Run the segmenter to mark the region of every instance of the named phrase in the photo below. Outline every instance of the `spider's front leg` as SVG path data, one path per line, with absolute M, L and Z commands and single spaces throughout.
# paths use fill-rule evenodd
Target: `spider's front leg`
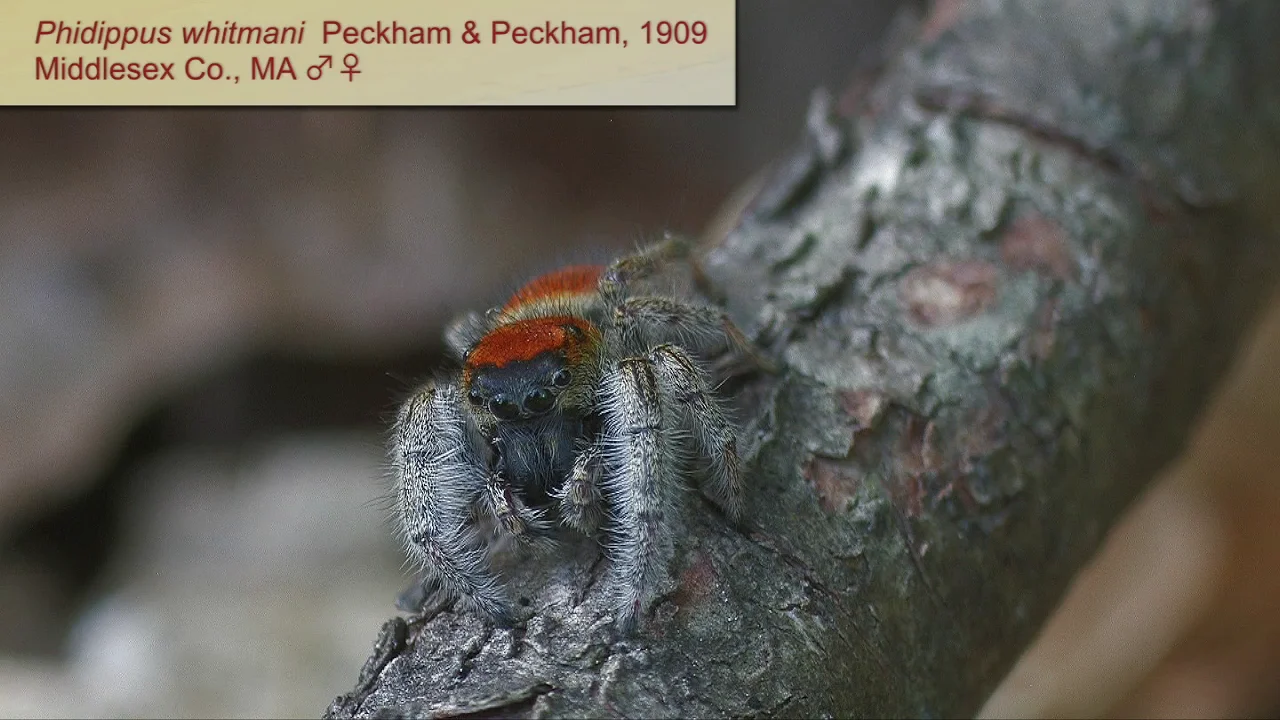
M 619 626 L 625 631 L 632 629 L 673 554 L 672 527 L 680 489 L 678 456 L 671 437 L 674 421 L 662 397 L 656 369 L 648 357 L 632 357 L 621 361 L 605 375 L 602 385 L 602 410 L 605 421 L 602 447 L 604 464 L 601 488 L 612 511 L 611 538 L 607 548 L 611 561 L 612 598 Z
M 434 584 L 448 596 L 458 598 L 496 621 L 509 624 L 513 616 L 507 598 L 487 563 L 487 546 L 469 518 L 486 488 L 487 470 L 462 410 L 460 394 L 454 385 L 437 381 L 420 388 L 401 408 L 391 439 L 391 460 L 397 488 L 401 533 L 408 553 L 426 572 L 425 584 Z

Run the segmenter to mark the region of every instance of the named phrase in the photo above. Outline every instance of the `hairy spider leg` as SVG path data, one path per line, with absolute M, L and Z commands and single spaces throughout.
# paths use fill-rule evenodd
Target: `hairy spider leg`
M 498 622 L 510 622 L 511 609 L 498 581 L 488 566 L 486 548 L 469 518 L 484 489 L 487 473 L 468 434 L 458 389 L 448 383 L 434 382 L 421 387 L 403 407 L 394 426 L 391 445 L 391 460 L 399 497 L 402 537 L 408 553 L 448 597 L 458 598 Z

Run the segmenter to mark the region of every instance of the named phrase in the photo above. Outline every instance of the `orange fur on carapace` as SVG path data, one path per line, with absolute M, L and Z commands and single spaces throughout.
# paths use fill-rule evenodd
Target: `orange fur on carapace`
M 503 308 L 505 312 L 522 305 L 557 296 L 587 294 L 595 291 L 600 276 L 604 269 L 603 265 L 577 265 L 568 267 L 537 277 L 515 292 Z
M 472 371 L 485 366 L 502 367 L 509 363 L 530 360 L 545 352 L 563 352 L 571 366 L 581 361 L 585 355 L 591 352 L 593 344 L 598 341 L 598 331 L 589 323 L 582 319 L 570 316 L 554 316 L 522 320 L 511 324 L 498 327 L 481 339 L 467 357 L 464 372 L 464 382 L 469 383 Z

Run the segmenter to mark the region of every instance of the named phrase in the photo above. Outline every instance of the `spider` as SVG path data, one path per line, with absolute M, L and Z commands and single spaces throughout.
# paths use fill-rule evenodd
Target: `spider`
M 682 496 L 687 460 L 703 459 L 702 489 L 732 520 L 741 517 L 743 489 L 735 429 L 696 356 L 716 347 L 739 350 L 766 368 L 772 364 L 756 353 L 723 310 L 657 294 L 636 294 L 634 286 L 689 249 L 683 240 L 671 237 L 606 265 L 574 265 L 533 279 L 499 308 L 460 316 L 445 332 L 446 343 L 462 368 L 456 379 L 437 379 L 417 389 L 401 407 L 391 437 L 391 455 L 402 537 L 409 557 L 423 568 L 423 582 L 496 622 L 510 625 L 515 614 L 488 560 L 491 541 L 503 532 L 530 544 L 548 544 L 557 522 L 587 534 L 604 531 L 610 605 L 620 628 L 631 631 L 673 554 L 673 522 Z

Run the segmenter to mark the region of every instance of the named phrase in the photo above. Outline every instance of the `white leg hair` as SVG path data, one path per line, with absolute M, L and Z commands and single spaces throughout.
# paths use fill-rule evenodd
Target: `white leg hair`
M 724 409 L 711 391 L 706 374 L 686 351 L 676 345 L 664 344 L 655 348 L 650 354 L 664 397 L 683 410 L 683 427 L 692 438 L 696 457 L 705 458 L 710 466 L 702 484 L 710 496 L 732 519 L 740 518 L 743 507 L 743 493 L 736 435 Z
M 408 553 L 425 571 L 428 582 L 497 621 L 510 621 L 511 611 L 504 593 L 487 564 L 486 544 L 469 521 L 470 512 L 485 490 L 487 473 L 475 449 L 461 406 L 460 394 L 455 386 L 445 383 L 428 383 L 403 405 L 392 433 L 391 458 L 397 486 L 402 537 Z
M 611 562 L 611 590 L 618 624 L 624 631 L 633 628 L 639 613 L 671 560 L 673 547 L 672 526 L 680 489 L 678 457 L 668 435 L 675 422 L 662 398 L 654 366 L 646 357 L 623 359 L 605 375 L 602 387 L 602 406 L 605 422 L 603 446 L 605 472 L 602 477 L 601 488 L 611 510 L 610 537 L 607 547 Z

